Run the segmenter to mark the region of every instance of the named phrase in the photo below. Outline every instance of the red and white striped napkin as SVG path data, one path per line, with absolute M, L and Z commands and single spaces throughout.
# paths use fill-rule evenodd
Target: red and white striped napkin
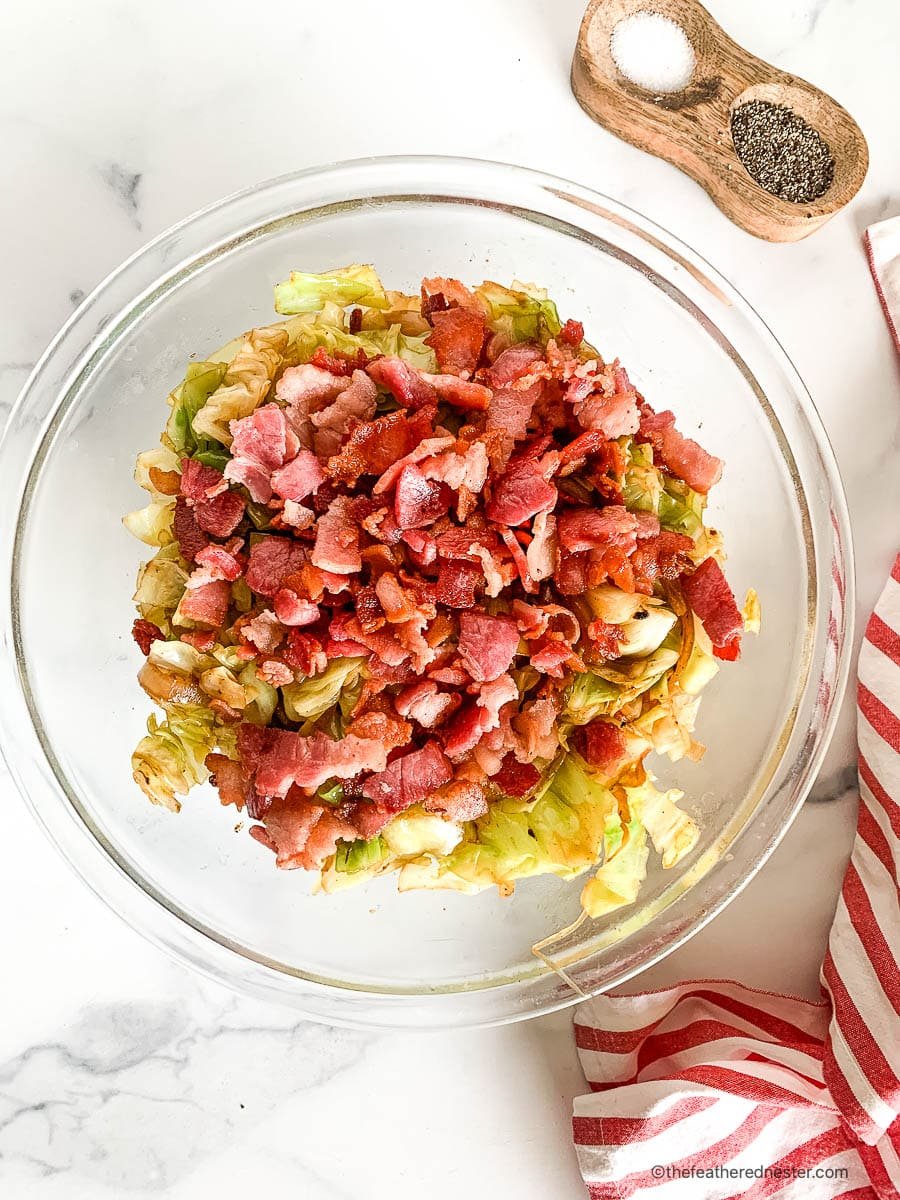
M 859 815 L 856 835 L 821 974 L 825 995 L 817 1004 L 720 980 L 691 981 L 662 991 L 629 996 L 601 995 L 578 1006 L 575 1017 L 575 1041 L 592 1094 L 575 1099 L 573 1127 L 578 1162 L 593 1200 L 760 1200 L 777 1196 L 778 1200 L 900 1200 L 900 902 L 900 555 L 868 625 L 858 663 Z M 895 340 L 900 322 L 900 223 L 898 219 L 870 229 L 865 246 Z

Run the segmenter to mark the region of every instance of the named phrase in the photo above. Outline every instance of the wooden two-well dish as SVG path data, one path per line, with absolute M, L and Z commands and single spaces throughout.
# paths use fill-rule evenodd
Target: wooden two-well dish
M 868 147 L 859 126 L 842 106 L 816 87 L 761 60 L 733 41 L 696 0 L 592 0 L 583 20 L 572 66 L 572 88 L 579 102 L 592 118 L 621 138 L 675 165 L 695 179 L 733 222 L 758 237 L 777 242 L 796 241 L 812 233 L 849 202 L 861 186 L 868 167 Z M 824 140 L 834 160 L 833 179 L 825 192 L 812 202 L 793 203 L 765 190 L 748 172 L 735 150 L 730 121 L 735 109 L 755 100 L 786 107 L 805 120 Z M 621 72 L 613 57 L 610 40 L 618 23 L 638 13 L 654 13 L 679 25 L 693 48 L 695 63 L 689 82 L 678 92 L 653 93 L 635 84 Z

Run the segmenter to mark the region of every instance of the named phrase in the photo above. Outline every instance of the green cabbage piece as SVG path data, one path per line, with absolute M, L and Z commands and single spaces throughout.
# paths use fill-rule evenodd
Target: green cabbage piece
M 221 384 L 228 369 L 227 364 L 215 362 L 198 362 L 188 364 L 183 382 L 170 398 L 173 407 L 165 429 L 165 437 L 172 450 L 179 456 L 193 456 L 198 450 L 205 451 L 210 449 L 209 441 L 196 435 L 193 426 L 194 418 Z M 221 446 L 216 446 L 217 451 L 221 452 Z
M 653 463 L 653 454 L 651 445 L 631 441 L 628 445 L 626 459 L 626 467 L 622 488 L 625 504 L 628 509 L 650 512 L 658 515 L 660 498 L 663 493 L 663 476 Z
M 148 734 L 139 742 L 132 755 L 133 778 L 152 802 L 177 813 L 181 806 L 177 797 L 186 795 L 192 786 L 206 781 L 210 777 L 203 761 L 219 742 L 221 729 L 210 709 L 200 705 L 172 705 L 161 722 L 154 713 L 147 719 Z
M 609 855 L 607 861 L 584 886 L 581 897 L 582 906 L 590 917 L 597 918 L 636 900 L 642 883 L 645 877 L 649 851 L 647 844 L 647 832 L 639 820 L 633 818 L 627 825 L 618 852 Z
M 319 274 L 292 271 L 288 279 L 276 285 L 274 305 L 276 311 L 284 315 L 307 313 L 320 310 L 327 301 L 343 306 L 358 305 L 382 309 L 388 308 L 390 303 L 379 278 L 371 265 L 354 264 Z
M 220 382 L 191 418 L 191 428 L 198 450 L 213 450 L 221 452 L 222 447 L 231 447 L 230 421 L 251 415 L 266 398 L 274 378 L 281 366 L 289 340 L 288 332 L 278 325 L 251 330 L 230 362 L 226 366 Z
M 333 863 L 335 872 L 345 874 L 353 874 L 363 871 L 370 871 L 382 863 L 388 856 L 388 849 L 383 837 L 378 836 L 368 840 L 358 839 L 351 843 L 339 841 Z
M 700 533 L 703 526 L 703 515 L 705 504 L 705 498 L 680 481 L 663 475 L 664 487 L 659 499 L 657 512 L 661 525 L 665 528 L 677 533 L 685 534 L 693 539 Z
M 356 685 L 365 659 L 357 658 L 336 658 L 330 661 L 324 672 L 316 676 L 287 685 L 281 689 L 286 714 L 291 721 L 302 722 L 320 718 L 339 702 L 344 688 L 351 689 Z
M 244 667 L 239 676 L 239 682 L 244 688 L 248 701 L 243 713 L 244 719 L 256 725 L 267 726 L 271 721 L 278 702 L 278 691 L 256 673 L 255 664 L 251 662 Z
M 512 342 L 527 341 L 545 342 L 559 334 L 562 326 L 554 302 L 548 298 L 545 290 L 522 284 L 509 288 L 487 280 L 474 291 L 487 310 L 487 323 L 494 332 L 503 332 Z
M 294 353 L 300 361 L 308 361 L 319 347 L 331 354 L 339 353 L 353 358 L 361 350 L 370 358 L 382 355 L 400 356 L 418 369 L 430 372 L 437 371 L 437 361 L 433 350 L 425 344 L 426 335 L 404 335 L 398 323 L 383 329 L 368 329 L 352 334 L 347 330 L 344 311 L 335 304 L 327 304 L 322 310 L 311 316 L 304 316 L 288 322 L 286 326 Z
M 517 879 L 549 872 L 567 879 L 577 876 L 603 858 L 607 829 L 615 836 L 618 804 L 610 791 L 575 753 L 567 755 L 542 797 L 528 809 L 513 800 L 496 802 L 486 815 L 467 827 L 467 838 L 448 854 L 417 859 L 401 868 L 400 889 L 412 887 L 446 887 L 469 892 L 493 885 L 509 888 Z
M 629 811 L 643 824 L 649 834 L 655 850 L 661 855 L 663 868 L 670 868 L 693 849 L 699 838 L 699 829 L 694 820 L 677 807 L 684 795 L 677 788 L 661 792 L 648 783 L 637 789 L 627 789 Z
M 181 559 L 178 544 L 174 541 L 159 550 L 154 557 L 139 567 L 136 590 L 133 597 L 141 616 L 165 630 L 180 601 L 186 585 L 188 574 Z
M 173 527 L 175 500 L 167 500 L 151 501 L 148 505 L 125 515 L 122 519 L 124 526 L 134 537 L 148 545 L 160 547 L 168 545 L 174 541 Z
M 565 716 L 576 725 L 586 725 L 599 716 L 608 715 L 619 707 L 620 688 L 613 683 L 589 671 L 582 674 L 577 675 L 569 687 L 566 698 Z

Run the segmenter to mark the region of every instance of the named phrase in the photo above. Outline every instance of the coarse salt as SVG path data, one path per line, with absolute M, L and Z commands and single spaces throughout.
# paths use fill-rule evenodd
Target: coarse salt
M 620 21 L 613 30 L 610 42 L 612 56 L 620 72 L 633 83 L 653 93 L 668 93 L 680 91 L 689 84 L 695 65 L 695 55 L 690 42 L 679 24 L 652 11 L 640 11 Z

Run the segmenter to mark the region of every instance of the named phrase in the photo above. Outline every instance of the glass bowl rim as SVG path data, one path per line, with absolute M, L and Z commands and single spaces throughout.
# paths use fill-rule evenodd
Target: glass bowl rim
M 163 231 L 117 266 L 89 293 L 53 339 L 26 380 L 0 437 L 0 494 L 9 493 L 14 471 L 4 471 L 24 440 L 17 428 L 46 371 L 74 333 L 80 334 L 73 364 L 92 359 L 91 351 L 124 313 L 135 310 L 144 295 L 174 274 L 168 263 L 158 262 L 154 281 L 92 327 L 91 319 L 100 300 L 136 266 L 147 263 L 172 240 L 192 229 L 196 238 L 180 252 L 186 263 L 222 253 L 228 242 L 208 241 L 207 222 L 248 200 L 276 193 L 280 187 L 322 184 L 346 172 L 374 173 L 371 184 L 381 199 L 434 200 L 435 190 L 385 189 L 379 173 L 390 170 L 453 171 L 464 189 L 453 198 L 472 204 L 475 179 L 498 171 L 534 196 L 546 191 L 622 226 L 729 298 L 784 373 L 821 460 L 844 570 L 843 622 L 839 631 L 829 707 L 794 793 L 793 804 L 767 843 L 754 855 L 747 871 L 677 935 L 602 986 L 616 987 L 681 946 L 730 902 L 762 866 L 789 827 L 811 786 L 834 729 L 849 672 L 854 615 L 853 546 L 846 500 L 834 455 L 815 405 L 782 345 L 745 298 L 704 258 L 664 228 L 616 200 L 574 182 L 511 164 L 462 157 L 395 155 L 332 162 L 265 180 L 213 202 Z M 27 487 L 13 498 L 25 501 L 0 508 L 0 535 L 15 526 L 14 537 L 0 537 L 0 554 L 9 559 L 10 603 L 4 611 L 3 650 L 0 660 L 0 747 L 13 780 L 39 825 L 82 880 L 127 923 L 174 958 L 231 987 L 293 1004 L 314 1019 L 367 1027 L 486 1025 L 526 1018 L 576 1003 L 586 995 L 574 984 L 571 993 L 514 1011 L 493 1012 L 490 1005 L 475 1006 L 461 1019 L 445 1003 L 528 985 L 548 972 L 486 987 L 403 993 L 320 982 L 301 972 L 288 972 L 187 921 L 129 873 L 82 819 L 77 832 L 64 825 L 69 818 L 79 821 L 50 765 L 22 756 L 14 732 L 36 735 L 18 659 L 19 630 L 15 626 L 14 551 L 27 505 Z M 71 387 L 65 387 L 51 403 L 36 438 L 27 430 L 30 467 Z M 316 196 L 298 197 L 296 213 L 316 209 Z M 275 218 L 257 215 L 256 228 L 272 224 Z M 751 815 L 736 835 L 735 841 L 753 821 Z M 375 197 L 354 194 L 353 204 Z M 821 590 L 817 618 L 827 593 Z M 536 213 L 523 202 L 520 211 Z M 73 367 L 64 377 L 78 377 Z

